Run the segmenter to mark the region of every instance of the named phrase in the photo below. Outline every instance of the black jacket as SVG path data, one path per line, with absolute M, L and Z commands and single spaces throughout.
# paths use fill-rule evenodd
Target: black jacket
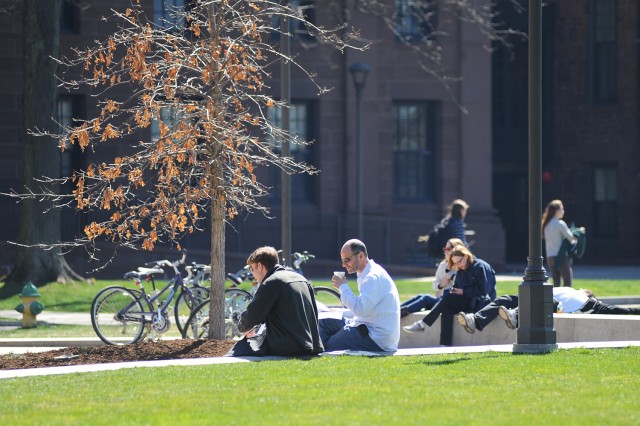
M 324 350 L 319 334 L 318 323 L 318 313 L 313 291 L 310 284 L 303 276 L 280 265 L 276 266 L 268 272 L 258 289 L 253 299 L 242 314 L 238 327 L 241 332 L 245 332 L 262 323 L 266 323 L 266 336 L 264 344 L 268 345 L 267 354 L 287 356 L 292 355 L 317 354 Z

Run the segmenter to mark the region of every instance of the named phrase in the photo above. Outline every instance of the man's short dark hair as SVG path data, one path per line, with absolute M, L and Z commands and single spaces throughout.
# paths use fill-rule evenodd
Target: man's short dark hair
M 279 259 L 277 250 L 273 247 L 269 246 L 265 246 L 257 249 L 249 256 L 247 260 L 247 264 L 262 264 L 267 270 L 271 269 L 279 263 Z
M 355 239 L 353 239 L 348 241 L 349 246 L 352 254 L 363 253 L 368 257 L 368 255 L 367 250 L 365 245 L 362 241 Z

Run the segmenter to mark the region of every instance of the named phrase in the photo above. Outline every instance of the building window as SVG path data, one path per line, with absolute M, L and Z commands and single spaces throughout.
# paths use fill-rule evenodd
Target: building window
M 594 235 L 598 237 L 609 237 L 613 238 L 618 236 L 618 202 L 617 167 L 614 165 L 600 165 L 594 167 L 593 184 L 593 190 L 594 194 L 593 199 L 594 222 L 595 226 Z
M 393 141 L 394 159 L 394 196 L 396 202 L 422 202 L 435 200 L 435 152 L 437 133 L 437 102 L 397 102 L 393 104 L 394 122 L 394 137 Z
M 591 32 L 592 36 L 591 68 L 592 92 L 594 101 L 613 101 L 616 97 L 616 62 L 617 58 L 616 51 L 616 0 L 592 0 Z
M 57 120 L 61 127 L 61 133 L 63 128 L 74 127 L 77 123 L 73 120 L 84 118 L 84 98 L 80 96 L 64 95 L 57 98 Z M 71 240 L 77 236 L 82 235 L 82 231 L 87 220 L 86 214 L 76 214 L 76 209 L 61 209 L 60 224 L 61 240 L 66 241 Z M 60 176 L 64 178 L 72 176 L 74 172 L 85 168 L 84 164 L 82 151 L 78 143 L 71 144 L 67 142 L 65 149 L 60 158 Z M 76 185 L 73 182 L 69 181 L 60 187 L 61 194 L 71 194 Z
M 176 125 L 180 122 L 183 116 L 178 111 L 173 108 L 169 107 L 162 107 L 159 112 L 160 116 L 160 120 L 170 129 L 174 129 Z M 152 142 L 156 143 L 160 137 L 160 130 L 159 121 L 154 119 L 151 123 L 150 127 L 151 137 Z
M 290 125 L 290 133 L 301 141 L 313 141 L 315 137 L 314 122 L 314 103 L 310 101 L 292 101 L 289 113 Z M 306 174 L 296 174 L 291 176 L 291 200 L 296 203 L 315 202 L 315 188 L 313 176 Z M 313 145 L 305 145 L 290 143 L 290 155 L 298 162 L 303 162 L 310 165 L 315 165 Z M 274 189 L 270 190 L 270 200 L 274 203 L 281 200 L 281 173 L 279 168 L 271 167 L 270 180 L 270 186 Z M 268 113 L 268 120 L 276 128 L 281 127 L 281 108 L 269 108 Z M 275 147 L 275 152 L 280 152 L 280 141 L 270 135 L 269 139 Z
M 61 33 L 72 34 L 78 34 L 80 31 L 80 8 L 78 2 L 80 0 L 61 0 L 60 27 Z
M 159 27 L 167 29 L 180 30 L 184 29 L 186 27 L 186 23 L 182 14 L 192 8 L 194 0 L 154 0 L 154 23 Z
M 437 6 L 435 0 L 396 0 L 395 5 L 395 16 L 397 36 L 404 41 L 413 42 L 423 42 L 432 37 L 437 26 Z
M 304 21 L 315 24 L 315 9 L 314 0 L 290 0 L 290 8 L 300 16 L 304 17 Z M 301 42 L 313 40 L 313 36 L 309 32 L 305 24 L 300 19 L 290 19 L 289 23 L 290 27 L 290 32 L 293 36 L 293 40 Z M 280 34 L 279 30 L 280 26 L 280 20 L 279 16 L 273 16 L 272 23 L 273 28 L 277 30 L 272 32 L 272 39 L 276 41 L 280 39 Z
M 58 96 L 57 107 L 57 118 L 61 128 L 67 128 L 75 126 L 74 119 L 81 118 L 82 113 L 81 108 L 82 98 L 77 96 L 66 96 Z M 61 177 L 69 177 L 73 175 L 74 170 L 79 170 L 82 166 L 82 155 L 80 147 L 77 143 L 73 145 L 66 141 L 65 149 L 61 156 L 61 162 L 60 173 Z M 72 188 L 71 184 L 67 184 L 68 188 L 69 192 Z

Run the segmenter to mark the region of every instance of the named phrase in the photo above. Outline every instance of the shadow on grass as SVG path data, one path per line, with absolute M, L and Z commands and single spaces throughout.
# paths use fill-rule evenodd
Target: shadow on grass
M 486 352 L 488 353 L 476 354 L 473 358 L 465 354 L 447 354 L 425 355 L 416 358 L 411 361 L 416 364 L 421 364 L 429 366 L 440 366 L 457 364 L 472 360 L 476 361 L 479 359 L 489 359 L 502 357 L 504 355 L 496 352 L 495 352 Z M 455 355 L 455 358 L 450 358 L 442 359 L 442 357 L 450 357 Z

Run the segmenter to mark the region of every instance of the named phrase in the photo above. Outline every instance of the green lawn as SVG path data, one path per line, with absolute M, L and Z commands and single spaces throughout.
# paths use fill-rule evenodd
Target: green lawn
M 133 288 L 134 284 L 130 281 L 115 280 L 111 281 L 99 281 L 91 285 L 84 282 L 76 282 L 68 284 L 53 283 L 39 288 L 41 302 L 45 305 L 45 309 L 50 311 L 89 312 L 93 297 L 104 287 L 110 285 L 123 285 Z M 574 288 L 588 288 L 592 290 L 599 296 L 609 296 L 640 295 L 640 280 L 595 280 L 575 279 Z M 398 279 L 396 283 L 402 301 L 406 300 L 417 294 L 432 293 L 431 281 L 412 279 Z M 520 281 L 499 281 L 497 287 L 498 295 L 509 294 L 517 294 Z M 13 310 L 21 301 L 17 295 L 0 301 L 0 309 Z M 330 281 L 314 280 L 312 284 L 320 286 L 331 286 Z M 356 291 L 357 287 L 354 279 L 349 279 L 350 285 Z M 246 289 L 250 289 L 250 284 L 245 284 Z M 159 286 L 166 283 L 158 283 Z
M 0 397 L 3 402 L 0 417 L 4 424 L 44 425 L 218 425 L 397 425 L 407 424 L 446 425 L 636 425 L 640 423 L 640 377 L 638 373 L 640 348 L 590 350 L 584 349 L 562 350 L 546 355 L 520 355 L 493 353 L 372 358 L 354 357 L 322 357 L 308 361 L 294 360 L 207 366 L 126 369 L 116 371 L 0 380 Z

